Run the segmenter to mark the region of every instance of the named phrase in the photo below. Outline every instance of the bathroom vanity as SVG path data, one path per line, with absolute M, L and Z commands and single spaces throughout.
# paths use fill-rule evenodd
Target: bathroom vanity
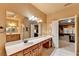
M 8 56 L 41 56 L 42 50 L 43 48 L 47 48 L 47 49 L 52 47 L 52 36 L 40 36 L 42 37 L 30 38 L 28 39 L 28 43 L 27 41 L 25 44 L 23 40 L 13 41 L 15 42 L 9 42 L 5 44 L 6 54 Z

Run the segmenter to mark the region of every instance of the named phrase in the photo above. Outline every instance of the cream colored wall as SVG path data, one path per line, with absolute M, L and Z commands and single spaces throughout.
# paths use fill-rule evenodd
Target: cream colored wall
M 23 34 L 24 36 L 23 37 L 24 39 L 31 38 L 31 32 L 30 34 L 31 30 L 31 25 L 28 21 L 28 18 L 27 18 L 23 20 L 24 30 L 23 29 Z M 28 31 L 26 31 L 26 27 L 28 27 Z
M 42 35 L 47 33 L 46 30 L 47 29 L 46 26 L 46 15 L 42 12 L 30 4 L 0 4 L 0 26 L 3 25 L 5 29 L 5 21 L 6 23 L 5 14 L 6 9 L 7 10 L 12 11 L 23 16 L 28 17 L 33 16 L 31 15 L 36 16 L 42 19 L 43 20 L 42 29 Z M 6 41 L 6 36 L 5 31 L 4 33 L 0 33 L 0 55 L 4 55 L 5 54 L 4 45 Z
M 5 53 L 4 48 L 4 43 L 6 42 L 5 31 L 4 32 L 2 33 L 0 33 L 0 55 L 4 55 L 4 51 Z M 0 26 L 3 26 L 4 27 L 4 31 L 5 29 L 5 19 L 4 21 L 5 17 L 5 13 L 4 15 L 5 11 L 3 7 L 2 10 L 0 7 Z

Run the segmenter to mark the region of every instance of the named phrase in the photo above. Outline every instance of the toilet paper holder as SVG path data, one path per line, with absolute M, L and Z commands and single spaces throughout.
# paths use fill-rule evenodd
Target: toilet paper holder
M 0 26 L 0 33 L 6 32 L 5 31 L 5 30 L 3 26 Z

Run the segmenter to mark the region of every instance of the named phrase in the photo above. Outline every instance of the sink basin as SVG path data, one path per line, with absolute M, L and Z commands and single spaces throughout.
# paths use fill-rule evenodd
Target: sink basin
M 33 44 L 33 41 L 31 40 L 24 40 L 24 43 L 29 44 Z
M 29 42 L 28 44 L 33 44 L 33 42 Z
M 23 45 L 27 46 L 26 45 L 28 46 L 33 44 L 33 42 L 28 42 Z
M 28 41 L 29 40 L 24 40 L 24 43 L 27 43 Z

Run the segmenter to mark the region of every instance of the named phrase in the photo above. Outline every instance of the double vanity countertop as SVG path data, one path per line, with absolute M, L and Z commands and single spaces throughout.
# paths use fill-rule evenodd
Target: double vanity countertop
M 24 39 L 29 41 L 26 43 L 24 43 L 24 40 L 20 40 L 11 42 L 6 43 L 5 46 L 6 53 L 8 56 L 15 53 L 27 48 L 32 46 L 43 41 L 49 39 L 47 38 L 51 38 L 53 37 L 49 35 L 47 36 L 43 36 L 32 38 Z

